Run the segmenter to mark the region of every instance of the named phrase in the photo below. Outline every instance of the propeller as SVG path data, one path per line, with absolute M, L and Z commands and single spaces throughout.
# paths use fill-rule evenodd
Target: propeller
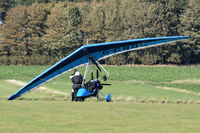
M 101 83 L 101 85 L 111 85 L 113 84 L 109 84 Z
M 99 76 L 99 72 L 97 68 L 96 73 L 96 77 L 98 80 Z
M 95 79 L 94 78 L 93 72 L 91 72 L 91 80 Z

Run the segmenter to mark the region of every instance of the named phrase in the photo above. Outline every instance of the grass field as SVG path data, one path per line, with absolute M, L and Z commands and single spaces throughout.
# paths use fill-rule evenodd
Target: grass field
M 200 115 L 199 111 L 200 107 L 199 105 L 185 104 L 139 104 L 137 103 L 133 104 L 124 102 L 106 103 L 96 103 L 92 102 L 78 103 L 67 103 L 63 101 L 16 101 L 10 102 L 4 101 L 0 103 L 0 131 L 3 133 L 25 133 L 29 132 L 34 133 L 67 133 L 71 132 L 76 133 L 103 133 L 101 132 L 110 133 L 119 133 L 123 132 L 130 133 L 198 133 L 200 130 L 199 121 L 200 123 Z
M 106 68 L 110 73 L 110 79 L 109 83 L 114 84 L 111 86 L 106 86 L 102 91 L 106 93 L 113 92 L 113 100 L 120 101 L 153 101 L 158 102 L 162 101 L 169 102 L 185 102 L 200 101 L 200 87 L 199 89 L 200 81 L 200 68 L 195 66 L 189 67 L 138 67 L 117 67 L 107 66 Z M 49 67 L 47 66 L 0 66 L 0 75 L 1 91 L 0 95 L 1 99 L 4 99 L 13 93 L 22 86 L 15 84 L 7 82 L 7 80 L 13 79 L 18 81 L 22 81 L 26 83 Z M 32 92 L 22 97 L 28 99 L 46 99 L 50 98 L 55 100 L 56 99 L 63 100 L 70 99 L 71 86 L 71 82 L 68 77 L 73 72 L 69 72 L 52 81 L 45 85 L 48 89 L 67 93 L 65 96 L 51 93 L 46 94 L 48 91 L 40 91 Z M 84 67 L 79 69 L 83 74 Z
M 76 103 L 70 102 L 71 83 L 68 77 L 72 72 L 67 73 L 45 85 L 46 89 L 38 89 L 23 96 L 19 99 L 14 101 L 6 101 L 5 99 L 16 91 L 23 85 L 49 67 L 47 66 L 0 66 L 0 132 L 5 133 L 24 133 L 28 132 L 43 133 L 66 133 L 71 132 L 76 133 L 98 133 L 102 132 L 111 133 L 119 133 L 123 132 L 134 133 L 197 133 L 200 131 L 200 114 L 199 112 L 200 108 L 199 104 L 194 103 L 200 103 L 200 68 L 196 66 L 170 67 L 151 67 L 145 66 L 125 67 L 119 67 L 107 66 L 106 69 L 111 73 L 109 82 L 114 85 L 103 88 L 104 93 L 112 92 L 113 96 L 113 102 L 109 103 L 103 102 L 98 102 L 92 98 L 83 103 Z M 83 73 L 84 68 L 78 69 Z

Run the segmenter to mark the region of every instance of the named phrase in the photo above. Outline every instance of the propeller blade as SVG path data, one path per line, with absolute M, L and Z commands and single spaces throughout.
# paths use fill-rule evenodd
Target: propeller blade
M 99 76 L 99 72 L 97 68 L 96 73 L 96 77 L 98 80 Z
M 91 79 L 93 80 L 94 79 L 93 72 L 91 72 Z
M 101 83 L 101 85 L 113 85 L 111 84 L 107 84 Z

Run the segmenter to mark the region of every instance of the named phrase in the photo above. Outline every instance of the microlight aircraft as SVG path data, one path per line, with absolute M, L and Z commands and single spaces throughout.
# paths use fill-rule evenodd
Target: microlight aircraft
M 147 38 L 128 40 L 123 41 L 109 42 L 96 44 L 86 45 L 82 46 L 67 56 L 33 79 L 23 87 L 20 89 L 18 91 L 8 98 L 8 100 L 13 100 L 34 89 L 35 89 L 51 80 L 58 76 L 67 72 L 70 70 L 85 64 L 87 64 L 84 76 L 83 84 L 83 88 L 79 89 L 77 96 L 83 100 L 88 97 L 95 96 L 99 99 L 99 94 L 101 94 L 100 90 L 103 88 L 103 85 L 111 85 L 109 84 L 101 84 L 100 81 L 101 80 L 98 76 L 99 71 L 104 70 L 106 74 L 102 79 L 107 80 L 109 73 L 102 67 L 98 61 L 105 58 L 109 57 L 109 56 L 125 52 L 142 49 L 157 46 L 176 41 L 189 38 L 188 36 L 172 36 L 170 37 L 163 37 Z M 93 64 L 98 68 L 96 74 L 97 76 L 95 80 L 92 72 L 91 74 L 91 79 L 88 83 L 92 82 L 95 84 L 95 88 L 92 91 L 87 89 L 84 85 L 88 85 L 87 84 L 85 80 L 89 67 Z M 111 94 L 108 94 L 104 99 L 109 102 L 110 100 L 111 102 Z

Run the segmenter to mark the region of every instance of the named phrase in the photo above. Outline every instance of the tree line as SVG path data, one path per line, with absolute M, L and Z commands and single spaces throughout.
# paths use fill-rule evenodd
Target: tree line
M 137 38 L 184 35 L 191 36 L 189 40 L 137 51 L 124 53 L 110 57 L 102 61 L 107 64 L 123 65 L 124 64 L 146 64 L 150 65 L 157 64 L 175 64 L 179 65 L 192 64 L 200 64 L 200 0 L 116 0 L 33 0 L 3 0 L 0 4 L 0 16 L 4 23 L 4 24 L 0 26 L 0 65 L 41 65 L 52 64 L 64 57 L 82 45 L 121 40 L 125 40 Z

